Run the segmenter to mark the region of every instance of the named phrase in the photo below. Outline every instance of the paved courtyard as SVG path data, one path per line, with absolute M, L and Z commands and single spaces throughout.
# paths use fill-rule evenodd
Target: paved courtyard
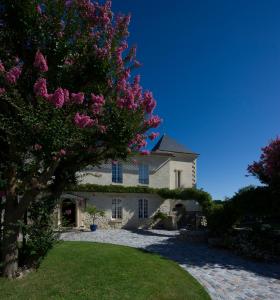
M 213 300 L 218 299 L 228 300 L 235 299 L 246 300 L 244 299 L 257 300 L 276 300 L 280 299 L 280 264 L 271 264 L 259 263 L 245 260 L 230 253 L 219 249 L 209 248 L 205 245 L 183 242 L 177 239 L 178 231 L 150 230 L 145 231 L 111 230 L 99 230 L 95 232 L 69 232 L 61 234 L 61 239 L 75 241 L 88 241 L 108 243 L 123 245 L 139 248 L 158 253 L 166 257 L 177 261 L 180 266 L 185 269 L 197 279 L 208 291 Z

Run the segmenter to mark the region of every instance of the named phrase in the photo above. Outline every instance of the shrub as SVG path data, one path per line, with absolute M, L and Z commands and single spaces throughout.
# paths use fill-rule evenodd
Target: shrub
M 168 217 L 168 215 L 167 214 L 162 212 L 159 210 L 154 214 L 153 219 L 153 221 L 161 220 L 162 221 L 167 219 Z

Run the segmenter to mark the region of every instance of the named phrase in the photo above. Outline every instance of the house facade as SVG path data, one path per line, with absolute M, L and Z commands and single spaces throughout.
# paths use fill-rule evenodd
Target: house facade
M 152 150 L 150 155 L 144 156 L 138 155 L 131 158 L 127 162 L 115 161 L 105 163 L 99 167 L 88 167 L 77 174 L 80 184 L 93 184 L 103 186 L 113 186 L 163 188 L 173 189 L 180 188 L 190 188 L 196 186 L 196 163 L 198 155 L 177 142 L 167 135 L 163 135 Z M 82 191 L 67 191 L 62 195 L 60 203 L 56 210 L 57 224 L 63 226 L 65 222 L 70 226 L 78 228 L 88 228 L 92 221 L 87 213 L 84 212 L 87 205 L 93 205 L 105 212 L 105 216 L 97 218 L 96 223 L 100 228 L 140 228 L 152 226 L 153 221 L 153 216 L 158 210 L 170 215 L 174 214 L 175 207 L 183 206 L 186 211 L 191 212 L 200 212 L 201 208 L 195 200 L 184 200 L 162 199 L 158 194 L 144 193 L 111 193 Z M 176 223 L 171 226 L 176 227 Z

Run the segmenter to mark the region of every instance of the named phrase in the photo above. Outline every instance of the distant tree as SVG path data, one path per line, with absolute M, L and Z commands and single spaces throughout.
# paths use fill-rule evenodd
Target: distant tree
M 262 153 L 260 157 L 259 161 L 255 162 L 248 166 L 248 172 L 259 179 L 262 183 L 266 184 L 272 188 L 273 190 L 280 191 L 280 139 L 278 136 L 276 139 L 271 141 L 268 146 L 262 148 Z
M 47 201 L 51 198 L 59 196 L 68 182 L 74 179 L 74 173 L 90 164 L 97 165 L 109 159 L 125 159 L 131 151 L 139 150 L 146 145 L 146 132 L 151 128 L 156 128 L 160 123 L 159 117 L 151 115 L 156 105 L 151 92 L 141 90 L 139 75 L 131 79 L 131 72 L 140 65 L 136 58 L 136 47 L 128 48 L 127 39 L 130 16 L 117 15 L 115 18 L 111 10 L 111 2 L 107 1 L 104 5 L 88 0 L 28 0 L 0 0 L 0 141 L 0 177 L 5 194 L 2 244 L 3 276 L 14 277 L 16 273 L 18 252 L 17 246 L 18 224 L 32 201 Z M 20 192 L 21 198 L 16 197 Z

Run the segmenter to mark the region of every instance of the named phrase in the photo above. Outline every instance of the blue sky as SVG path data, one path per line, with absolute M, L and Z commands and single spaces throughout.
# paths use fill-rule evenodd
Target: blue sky
M 132 13 L 130 44 L 136 43 L 138 47 L 138 59 L 144 64 L 140 71 L 143 87 L 152 90 L 158 103 L 157 112 L 165 121 L 159 130 L 168 134 L 200 154 L 198 161 L 198 186 L 211 193 L 215 199 L 222 199 L 226 196 L 230 196 L 240 188 L 249 184 L 258 184 L 254 178 L 245 176 L 248 163 L 259 158 L 261 148 L 279 133 L 280 87 L 280 1 L 260 0 L 220 0 L 172 0 L 113 0 L 113 10 Z

